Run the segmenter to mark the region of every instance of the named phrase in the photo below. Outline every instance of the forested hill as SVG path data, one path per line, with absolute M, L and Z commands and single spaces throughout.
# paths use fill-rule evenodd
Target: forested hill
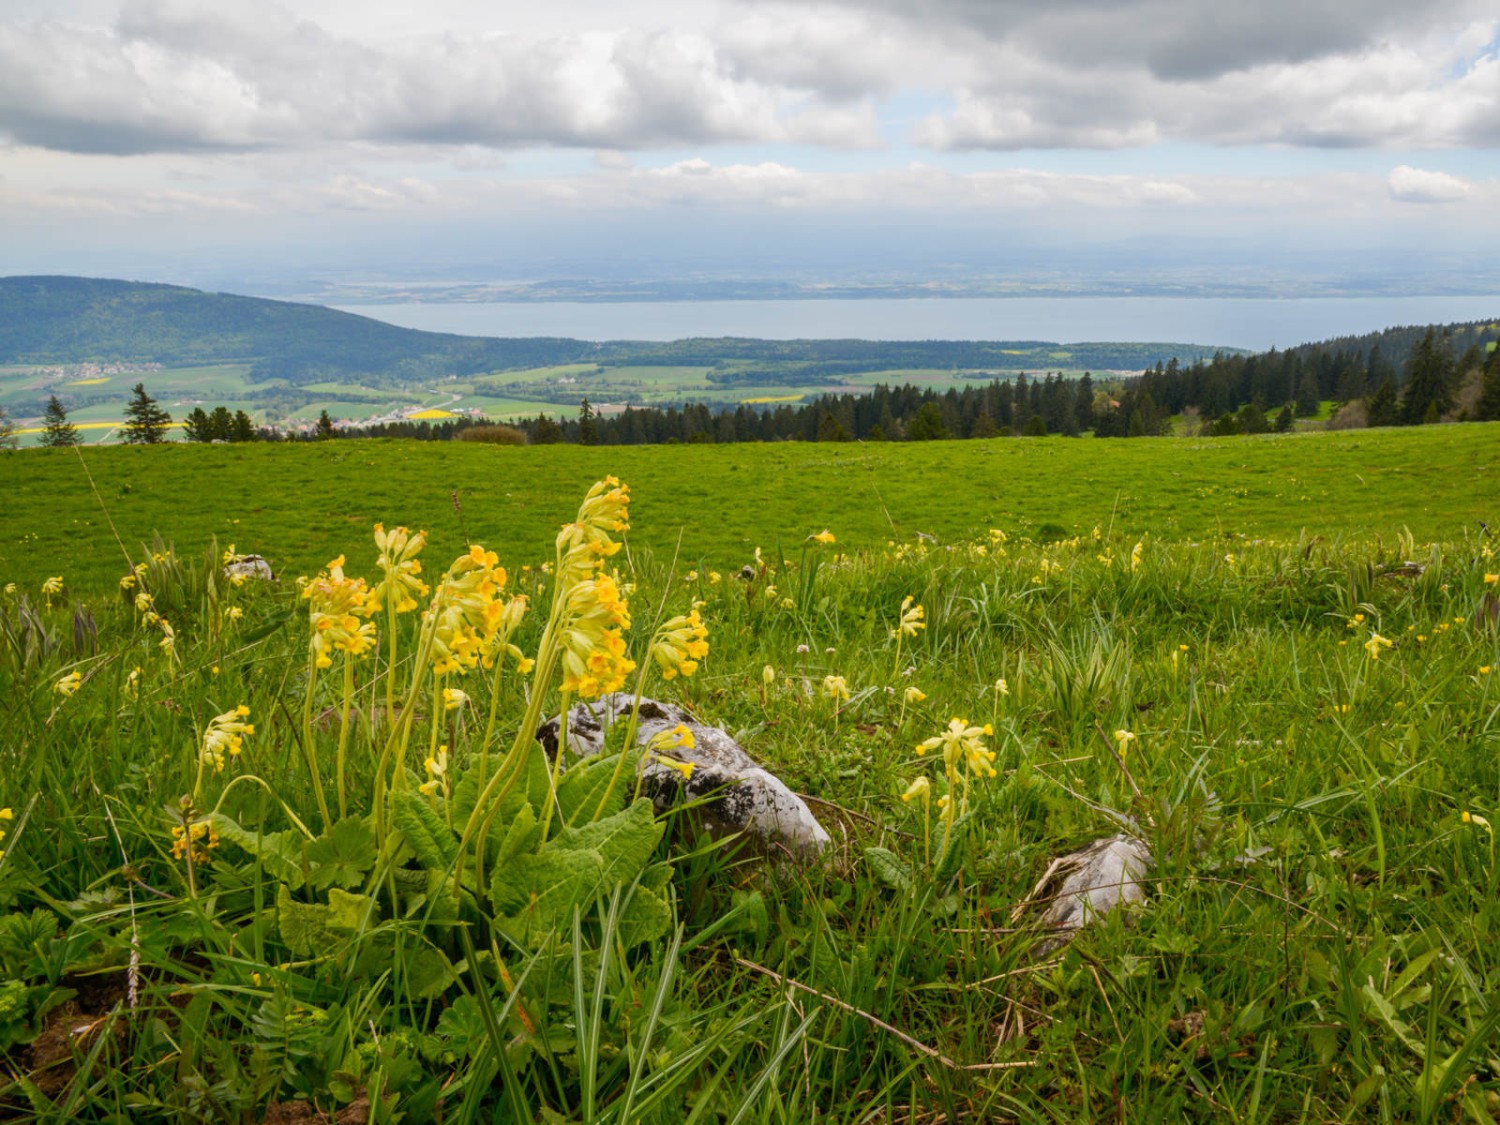
M 319 306 L 206 292 L 178 286 L 59 276 L 0 277 L 0 363 L 157 362 L 168 366 L 236 361 L 253 362 L 252 378 L 284 378 L 298 383 L 355 376 L 397 379 L 569 362 L 590 349 L 583 341 L 552 338 L 483 338 L 415 331 Z
M 281 378 L 297 384 L 341 380 L 376 385 L 436 377 L 573 363 L 689 365 L 716 368 L 710 382 L 749 384 L 766 375 L 755 364 L 776 365 L 776 382 L 832 383 L 845 373 L 927 368 L 973 371 L 1066 368 L 1099 371 L 1135 370 L 1175 358 L 1183 365 L 1215 354 L 1213 346 L 1171 343 L 1087 343 L 1062 346 L 1043 341 L 925 341 L 690 339 L 671 342 L 615 341 L 600 343 L 564 338 L 487 338 L 417 331 L 318 306 L 201 291 L 177 286 L 58 276 L 0 277 L 0 364 L 50 364 L 88 362 L 152 362 L 173 366 L 248 361 L 252 380 Z

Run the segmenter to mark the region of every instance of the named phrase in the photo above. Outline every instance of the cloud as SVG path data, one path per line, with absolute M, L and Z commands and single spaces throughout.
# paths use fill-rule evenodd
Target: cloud
M 760 19 L 781 29 L 753 51 L 742 45 L 725 47 L 746 75 L 794 73 L 832 99 L 914 86 L 945 90 L 952 104 L 916 122 L 910 139 L 939 151 L 1138 147 L 1169 140 L 1208 144 L 1427 148 L 1500 146 L 1500 19 L 1473 0 L 1434 0 L 1418 4 L 1386 0 L 1278 0 L 1228 6 L 1199 0 L 1059 0 L 1042 6 L 1013 0 L 833 0 L 844 21 L 842 35 L 801 33 L 828 23 L 782 2 L 751 5 Z
M 1472 185 L 1464 180 L 1446 173 L 1419 169 L 1403 164 L 1393 169 L 1386 180 L 1391 199 L 1401 202 L 1427 204 L 1456 202 L 1469 198 L 1473 191 Z
M 48 21 L 0 25 L 0 138 L 55 150 L 114 154 L 269 149 L 353 141 L 498 147 L 554 146 L 625 149 L 725 142 L 772 142 L 856 146 L 880 143 L 871 104 L 825 104 L 801 89 L 743 78 L 712 41 L 698 32 L 627 30 L 532 38 L 500 34 L 437 35 L 377 47 L 332 33 L 273 4 L 234 0 L 205 5 L 184 0 L 129 0 L 114 26 L 99 28 Z

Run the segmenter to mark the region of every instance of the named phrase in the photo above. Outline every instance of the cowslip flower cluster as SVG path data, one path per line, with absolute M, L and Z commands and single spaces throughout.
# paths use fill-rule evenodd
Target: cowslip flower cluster
M 14 812 L 10 807 L 0 808 L 0 823 L 11 822 L 14 818 Z M 3 842 L 7 834 L 6 829 L 0 828 L 0 842 Z M 0 859 L 3 859 L 5 853 L 4 849 L 0 849 Z
M 898 639 L 903 636 L 915 638 L 919 631 L 926 629 L 924 607 L 920 604 L 914 604 L 914 597 L 909 595 L 904 598 L 900 609 L 897 627 L 891 630 L 890 637 Z
M 1371 637 L 1363 645 L 1371 659 L 1378 660 L 1382 651 L 1393 647 L 1393 642 L 1379 634 L 1372 632 Z
M 566 592 L 564 603 L 565 623 L 561 633 L 564 692 L 590 698 L 620 690 L 636 664 L 627 657 L 623 631 L 630 628 L 629 605 L 614 576 L 599 573 L 594 577 L 579 581 Z
M 422 570 L 421 560 L 416 557 L 427 543 L 424 530 L 413 533 L 401 525 L 388 532 L 380 522 L 374 525 L 374 542 L 380 553 L 377 562 L 383 576 L 370 592 L 370 608 L 373 613 L 389 603 L 397 614 L 418 609 L 418 598 L 425 598 L 431 590 L 418 576 Z
M 441 790 L 447 796 L 447 777 L 449 761 L 448 746 L 444 744 L 439 746 L 435 754 L 426 758 L 423 765 L 428 779 L 417 787 L 423 795 L 433 796 Z
M 994 768 L 995 752 L 986 746 L 983 739 L 994 734 L 991 725 L 978 726 L 970 725 L 964 718 L 952 718 L 946 729 L 939 734 L 922 742 L 918 748 L 925 751 L 941 750 L 946 771 L 952 776 L 957 774 L 957 767 L 961 761 L 970 774 L 994 778 L 998 774 Z
M 245 721 L 250 715 L 250 708 L 243 704 L 211 719 L 205 732 L 201 757 L 203 764 L 212 766 L 215 772 L 222 772 L 228 759 L 237 757 L 243 750 L 243 737 L 254 733 L 254 725 Z
M 678 676 L 691 677 L 697 669 L 699 662 L 708 655 L 707 628 L 700 617 L 701 602 L 695 602 L 690 614 L 673 617 L 662 625 L 653 639 L 650 651 L 666 681 Z
M 80 672 L 74 671 L 62 677 L 53 684 L 53 691 L 64 698 L 70 697 L 78 691 L 81 685 L 82 677 Z
M 62 595 L 64 588 L 64 580 L 62 576 L 54 576 L 46 578 L 41 586 L 41 591 L 49 608 L 53 605 L 53 599 Z
M 482 663 L 488 668 L 503 645 L 521 662 L 525 659 L 507 642 L 527 610 L 527 598 L 522 595 L 507 597 L 508 576 L 494 552 L 474 544 L 449 567 L 426 613 L 426 620 L 433 626 L 432 669 L 435 675 L 471 670 Z
M 338 650 L 353 656 L 362 656 L 372 649 L 376 641 L 374 624 L 365 619 L 370 615 L 370 592 L 364 579 L 346 577 L 343 570 L 345 556 L 341 555 L 328 563 L 326 571 L 303 585 L 302 597 L 308 601 L 311 632 L 310 648 L 316 668 L 325 669 L 332 665 L 332 652 Z
M 563 674 L 562 691 L 588 698 L 619 690 L 637 665 L 627 657 L 623 633 L 632 623 L 626 593 L 615 576 L 603 572 L 605 560 L 615 555 L 623 545 L 612 536 L 629 529 L 629 488 L 612 475 L 594 484 L 585 496 L 574 521 L 561 527 L 556 542 L 561 617 L 558 632 Z
M 183 860 L 191 853 L 192 863 L 201 865 L 209 863 L 211 859 L 210 849 L 217 848 L 220 842 L 217 830 L 210 821 L 200 820 L 187 825 L 174 825 L 172 829 L 172 854 L 174 859 Z

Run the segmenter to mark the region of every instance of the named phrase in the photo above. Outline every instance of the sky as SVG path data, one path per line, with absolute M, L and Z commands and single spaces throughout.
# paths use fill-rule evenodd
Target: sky
M 1406 278 L 1415 289 L 1500 293 L 1500 17 L 1492 0 L 1048 0 L 554 0 L 296 0 L 0 0 L 0 273 L 76 273 L 201 284 L 245 292 L 300 291 L 330 282 L 692 277 L 862 281 L 1137 274 L 1213 286 L 1216 277 L 1256 275 L 1271 286 Z

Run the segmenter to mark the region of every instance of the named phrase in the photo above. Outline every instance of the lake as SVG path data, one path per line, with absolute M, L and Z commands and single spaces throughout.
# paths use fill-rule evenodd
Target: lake
M 482 336 L 559 336 L 593 340 L 669 340 L 691 337 L 926 339 L 1162 342 L 1218 345 L 1263 350 L 1396 326 L 1500 318 L 1500 295 L 1456 296 L 1287 298 L 1067 297 L 755 300 L 668 302 L 571 302 L 415 303 L 336 306 L 348 311 L 409 328 Z

